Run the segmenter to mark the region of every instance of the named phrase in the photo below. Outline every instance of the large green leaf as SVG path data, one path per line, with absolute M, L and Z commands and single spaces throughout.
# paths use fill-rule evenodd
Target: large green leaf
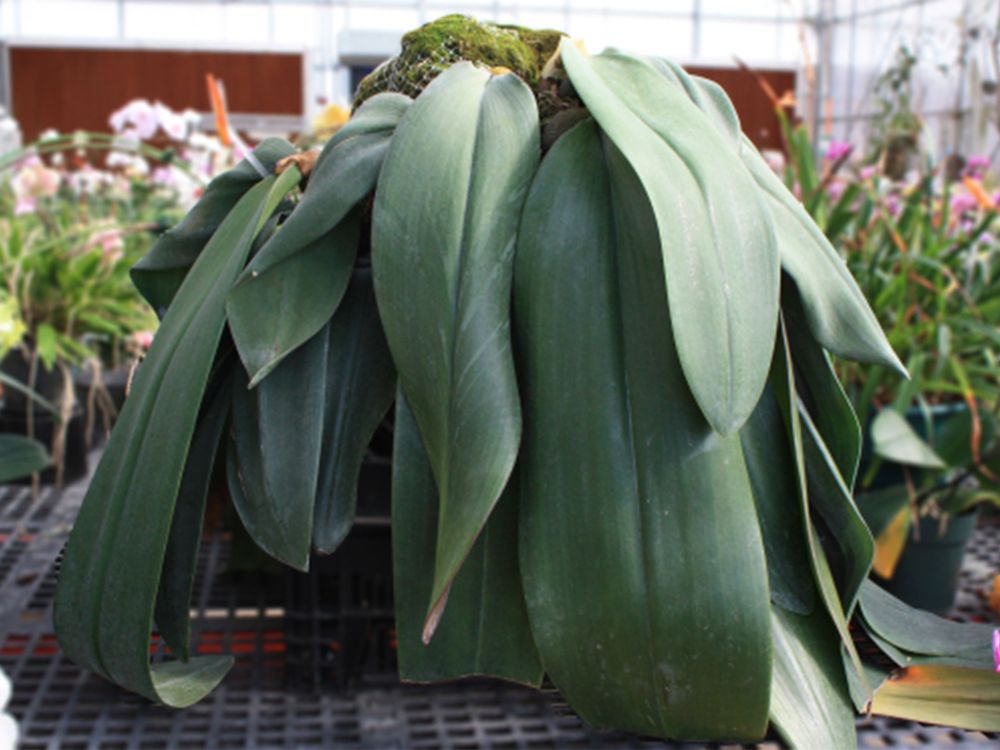
M 886 408 L 878 412 L 871 424 L 870 433 L 874 451 L 881 458 L 904 465 L 932 469 L 946 469 L 945 463 L 917 433 L 904 416 L 892 409 Z
M 713 127 L 711 120 L 678 88 L 646 61 L 621 54 L 605 54 L 588 58 L 566 39 L 559 49 L 571 82 L 603 130 L 621 150 L 638 175 L 652 205 L 659 237 L 666 280 L 666 293 L 680 359 L 690 389 L 705 416 L 717 431 L 727 434 L 739 428 L 753 410 L 767 378 L 777 325 L 779 272 L 778 253 L 770 218 L 754 184 L 729 141 Z
M 192 440 L 176 500 L 155 608 L 154 619 L 161 636 L 176 655 L 184 661 L 189 658 L 190 606 L 209 488 L 219 447 L 230 410 L 232 379 L 227 372 L 214 389 L 208 388 L 205 406 Z
M 1000 676 L 991 671 L 951 666 L 912 666 L 892 673 L 876 690 L 870 706 L 873 713 L 905 719 L 985 731 L 1000 731 Z
M 393 558 L 396 625 L 400 675 L 403 680 L 422 682 L 452 679 L 472 675 L 489 675 L 535 686 L 541 683 L 542 670 L 530 631 L 518 566 L 517 537 L 517 494 L 513 485 L 503 494 L 448 594 L 448 605 L 430 645 L 424 645 L 421 637 L 426 606 L 433 582 L 438 505 L 434 477 L 415 422 L 402 394 L 397 399 L 394 438 L 392 528 L 406 532 L 393 534 Z
M 246 192 L 261 180 L 261 176 L 248 161 L 243 160 L 235 167 L 214 178 L 205 189 L 200 199 L 182 221 L 161 235 L 149 252 L 130 270 L 133 283 L 161 318 L 178 290 L 188 271 L 221 223 Z M 269 173 L 279 160 L 294 153 L 294 148 L 284 140 L 271 138 L 263 140 L 254 151 L 254 155 Z
M 380 322 L 374 296 L 370 269 L 357 269 L 354 274 L 343 301 L 329 324 L 322 447 L 313 525 L 313 546 L 319 553 L 332 553 L 346 536 L 354 522 L 361 465 L 372 436 L 391 405 L 396 389 L 396 374 Z
M 349 283 L 358 245 L 358 217 L 349 212 L 373 190 L 396 125 L 412 100 L 399 94 L 385 94 L 369 99 L 325 147 L 311 176 L 301 201 L 282 226 L 251 261 L 228 298 L 227 309 L 230 326 L 253 387 L 290 352 L 317 333 L 337 308 Z
M 245 376 L 237 378 L 233 394 L 230 449 L 227 456 L 228 482 L 234 505 L 245 527 L 259 547 L 276 559 L 300 570 L 308 569 L 319 467 L 324 444 L 324 409 L 326 389 L 328 330 L 324 328 L 282 361 L 257 388 L 250 390 Z
M 532 630 L 545 670 L 584 720 L 650 734 L 683 738 L 756 738 L 766 729 L 771 668 L 770 605 L 764 551 L 738 436 L 723 437 L 710 428 L 688 390 L 676 355 L 664 291 L 663 263 L 652 210 L 634 173 L 609 140 L 603 143 L 592 121 L 569 130 L 549 151 L 532 186 L 522 222 L 515 274 L 515 319 L 526 422 L 519 467 L 521 567 Z
M 782 736 L 793 748 L 854 748 L 857 742 L 853 708 L 848 697 L 848 690 L 835 632 L 824 611 L 817 610 L 808 616 L 797 615 L 774 606 L 772 625 L 774 637 L 774 672 L 771 697 L 771 718 Z
M 6 482 L 23 477 L 47 467 L 52 462 L 43 445 L 37 441 L 18 435 L 0 434 L 0 482 Z
M 429 639 L 443 607 L 449 587 L 506 484 L 516 458 L 521 428 L 521 416 L 510 342 L 510 288 L 515 236 L 526 191 L 539 159 L 539 125 L 535 100 L 527 86 L 513 74 L 494 76 L 465 62 L 449 68 L 429 85 L 401 119 L 380 176 L 373 216 L 372 237 L 374 282 L 379 311 L 404 393 L 414 413 L 438 483 L 440 504 L 435 575 L 425 636 Z
M 200 405 L 224 325 L 225 296 L 245 262 L 254 238 L 284 195 L 299 179 L 298 169 L 291 169 L 279 178 L 267 177 L 247 192 L 221 224 L 187 276 L 168 311 L 150 351 L 140 369 L 85 498 L 66 548 L 55 600 L 55 626 L 62 650 L 74 661 L 135 692 L 178 708 L 196 702 L 218 683 L 232 664 L 232 657 L 198 657 L 186 662 L 149 663 L 149 633 L 177 496 Z

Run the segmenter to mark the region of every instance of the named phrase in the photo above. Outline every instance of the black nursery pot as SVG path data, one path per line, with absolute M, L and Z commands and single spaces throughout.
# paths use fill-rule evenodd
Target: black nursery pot
M 63 484 L 67 484 L 85 477 L 88 471 L 88 463 L 85 421 L 82 409 L 78 406 L 74 411 L 67 429 L 64 458 Z M 48 412 L 36 409 L 34 416 L 33 434 L 35 438 L 50 450 L 57 425 L 55 417 Z M 9 409 L 5 406 L 0 412 L 0 433 L 28 434 L 28 412 Z M 55 468 L 49 468 L 40 473 L 40 481 L 45 484 L 53 484 L 56 479 Z M 12 482 L 14 484 L 29 484 L 32 479 L 28 476 Z
M 918 527 L 919 539 L 915 540 L 912 535 L 908 538 L 892 579 L 879 581 L 888 591 L 910 605 L 942 615 L 947 614 L 954 606 L 959 586 L 959 578 L 966 550 L 976 525 L 977 513 L 973 511 L 948 519 L 946 530 L 941 534 L 939 519 L 922 516 Z
M 0 371 L 15 380 L 32 388 L 34 392 L 51 403 L 56 404 L 62 401 L 65 389 L 62 373 L 56 368 L 48 372 L 40 363 L 36 368 L 33 384 L 30 377 L 31 372 L 29 355 L 19 350 L 15 349 L 8 352 L 0 363 Z M 3 405 L 5 410 L 25 413 L 28 408 L 28 396 L 10 387 L 4 388 Z

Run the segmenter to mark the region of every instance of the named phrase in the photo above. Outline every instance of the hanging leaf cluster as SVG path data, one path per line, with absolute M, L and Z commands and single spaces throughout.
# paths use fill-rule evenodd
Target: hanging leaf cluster
M 657 737 L 756 740 L 773 724 L 792 745 L 841 747 L 854 744 L 854 708 L 866 708 L 886 674 L 861 660 L 848 626 L 872 563 L 873 541 L 850 496 L 860 450 L 859 425 L 832 371 L 828 353 L 902 369 L 842 260 L 744 136 L 723 90 L 664 61 L 612 52 L 591 56 L 566 39 L 535 82 L 500 68 L 453 60 L 413 99 L 394 92 L 372 94 L 323 150 L 299 198 L 297 166 L 261 178 L 247 162 L 213 181 L 191 213 L 133 270 L 136 284 L 164 317 L 90 487 L 66 550 L 55 607 L 59 643 L 74 661 L 154 701 L 189 706 L 217 685 L 231 665 L 230 656 L 189 656 L 189 602 L 209 480 L 219 463 L 241 522 L 262 550 L 292 567 L 306 569 L 312 552 L 332 553 L 351 528 L 364 449 L 393 404 L 392 520 L 399 664 L 402 678 L 424 682 L 485 674 L 537 686 L 546 674 L 585 721 Z M 933 679 L 898 680 L 873 706 L 906 715 L 936 696 L 950 702 L 936 714 L 957 723 L 984 666 L 966 657 L 989 637 L 957 626 L 935 641 Z M 920 620 L 877 589 L 863 598 L 862 626 L 907 671 L 922 664 Z M 268 139 L 254 153 L 269 170 L 294 152 L 291 145 Z M 149 663 L 149 634 L 155 627 L 177 659 Z M 973 706 L 967 720 L 997 730 L 997 718 Z

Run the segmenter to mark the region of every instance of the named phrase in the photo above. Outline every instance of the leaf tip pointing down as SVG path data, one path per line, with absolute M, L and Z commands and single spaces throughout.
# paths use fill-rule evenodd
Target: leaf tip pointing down
M 421 640 L 425 646 L 429 645 L 438 626 L 446 606 L 451 587 L 450 583 L 442 594 L 432 606 L 428 612 L 421 635 Z

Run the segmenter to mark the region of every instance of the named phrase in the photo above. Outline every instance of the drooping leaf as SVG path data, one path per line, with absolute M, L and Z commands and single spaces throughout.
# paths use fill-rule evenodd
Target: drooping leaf
M 282 361 L 255 389 L 250 390 L 244 373 L 237 377 L 234 389 L 230 448 L 227 458 L 227 475 L 234 506 L 247 530 L 259 547 L 276 559 L 300 570 L 308 570 L 319 468 L 323 447 L 328 331 L 324 328 Z
M 857 746 L 854 712 L 848 696 L 848 689 L 834 629 L 821 609 L 806 617 L 773 606 L 772 630 L 774 637 L 774 672 L 771 697 L 771 718 L 782 737 L 794 748 L 852 748 Z
M 678 738 L 758 738 L 766 728 L 771 666 L 771 634 L 766 562 L 738 436 L 723 437 L 711 429 L 688 390 L 676 355 L 664 291 L 663 263 L 652 210 L 633 171 L 609 141 L 603 143 L 593 122 L 584 122 L 565 134 L 549 151 L 532 186 L 520 230 L 515 277 L 515 318 L 526 421 L 519 466 L 521 567 L 533 635 L 547 673 L 577 712 L 588 722 Z
M 541 681 L 542 670 L 530 631 L 518 566 L 517 535 L 517 491 L 513 485 L 502 495 L 449 592 L 448 604 L 431 644 L 425 645 L 421 638 L 426 607 L 433 583 L 438 504 L 434 477 L 415 422 L 402 394 L 397 399 L 394 439 L 392 527 L 403 532 L 393 534 L 393 556 L 396 626 L 400 675 L 403 680 L 421 682 L 454 679 L 471 675 L 494 676 L 538 687 Z
M 911 527 L 912 512 L 908 504 L 903 504 L 877 535 L 875 539 L 875 553 L 871 569 L 880 576 L 886 579 L 891 579 L 904 549 Z
M 794 286 L 785 279 L 782 288 L 782 309 L 794 365 L 798 373 L 798 393 L 836 464 L 840 475 L 848 489 L 853 489 L 860 458 L 862 443 L 861 431 L 856 414 L 834 370 L 828 354 L 813 337 L 806 320 L 799 293 Z
M 612 52 L 588 58 L 566 39 L 559 48 L 569 79 L 600 126 L 625 156 L 638 175 L 652 205 L 662 251 L 668 301 L 678 352 L 688 385 L 706 418 L 717 431 L 727 434 L 739 428 L 753 410 L 767 378 L 777 323 L 779 274 L 778 253 L 770 218 L 749 174 L 742 167 L 731 144 L 678 86 L 670 84 L 652 65 L 641 59 Z
M 815 589 L 810 571 L 809 552 L 803 532 L 804 521 L 798 488 L 795 482 L 795 463 L 783 420 L 772 387 L 767 387 L 750 418 L 740 431 L 741 444 L 751 483 L 766 554 L 772 602 L 786 610 L 802 615 L 812 613 L 815 601 Z
M 288 354 L 318 332 L 338 307 L 350 279 L 359 241 L 358 216 L 350 212 L 373 190 L 396 125 L 412 100 L 399 94 L 385 94 L 370 98 L 324 148 L 299 204 L 274 236 L 251 261 L 228 298 L 227 309 L 231 330 L 253 387 Z
M 355 271 L 343 301 L 329 324 L 322 448 L 313 525 L 313 546 L 320 553 L 332 553 L 346 536 L 354 522 L 360 471 L 367 447 L 376 429 L 391 405 L 396 389 L 396 374 L 380 322 L 374 296 L 370 268 Z
M 42 444 L 35 440 L 18 435 L 0 434 L 0 482 L 6 482 L 26 476 L 50 466 L 51 460 Z
M 200 199 L 182 221 L 161 235 L 149 252 L 130 270 L 133 283 L 161 318 L 177 292 L 188 271 L 219 226 L 244 194 L 261 180 L 261 176 L 248 161 L 243 160 L 235 167 L 214 178 L 205 189 Z M 269 138 L 261 142 L 254 151 L 254 155 L 269 173 L 279 160 L 294 153 L 294 148 L 283 139 Z
M 373 271 L 378 307 L 403 390 L 415 416 L 438 484 L 440 505 L 435 576 L 425 635 L 429 639 L 444 605 L 447 591 L 507 482 L 516 456 L 522 424 L 510 343 L 509 302 L 514 243 L 524 197 L 540 155 L 537 106 L 529 88 L 513 74 L 494 76 L 467 63 L 454 65 L 433 81 L 410 107 L 397 128 L 379 180 L 372 225 Z
M 934 451 L 916 432 L 904 416 L 891 409 L 883 409 L 875 416 L 870 429 L 870 433 L 874 450 L 877 455 L 887 460 L 906 465 L 932 469 L 943 469 L 947 466 Z
M 959 623 L 910 606 L 900 600 L 873 582 L 867 581 L 862 589 L 860 599 L 861 612 L 866 623 L 874 632 L 905 653 L 908 662 L 918 664 L 927 658 L 951 659 L 955 665 L 984 669 L 994 669 L 994 661 L 991 644 L 994 625 L 982 623 Z
M 157 592 L 184 465 L 209 373 L 223 330 L 225 295 L 245 263 L 252 241 L 284 195 L 300 177 L 293 168 L 279 178 L 269 177 L 250 189 L 221 224 L 181 286 L 137 375 L 101 462 L 97 468 L 66 547 L 55 599 L 54 619 L 61 648 L 72 660 L 139 694 L 171 706 L 182 707 L 198 701 L 220 681 L 233 662 L 230 656 L 197 657 L 185 662 L 149 663 L 149 638 Z
M 204 409 L 193 437 L 184 468 L 171 525 L 155 607 L 154 619 L 159 632 L 172 651 L 182 660 L 189 659 L 190 606 L 210 482 L 229 411 L 232 387 L 231 377 L 225 376 L 212 393 L 211 387 L 207 395 L 207 405 Z
M 984 731 L 1000 731 L 1000 676 L 991 671 L 951 666 L 913 666 L 893 672 L 875 691 L 871 706 L 872 713 L 910 720 Z

